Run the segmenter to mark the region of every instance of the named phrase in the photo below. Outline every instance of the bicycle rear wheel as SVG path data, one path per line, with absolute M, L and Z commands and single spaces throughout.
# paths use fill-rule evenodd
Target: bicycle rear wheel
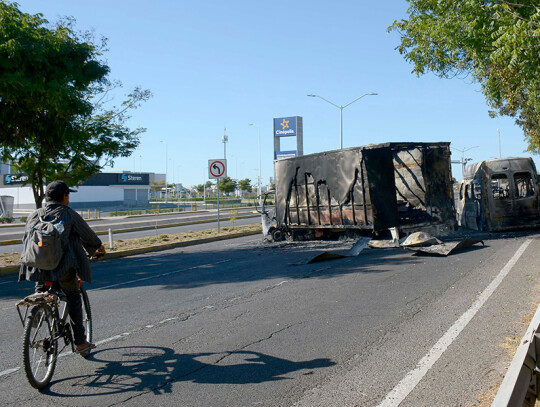
M 40 390 L 46 387 L 50 382 L 54 372 L 57 359 L 57 335 L 53 312 L 49 305 L 41 304 L 32 308 L 25 324 L 23 340 L 23 360 L 25 372 L 28 380 L 31 386 Z
M 80 287 L 81 294 L 83 303 L 83 323 L 85 328 L 86 340 L 91 343 L 92 341 L 92 317 L 91 308 L 88 295 L 84 287 Z M 82 357 L 86 357 L 90 354 L 90 350 L 81 353 Z

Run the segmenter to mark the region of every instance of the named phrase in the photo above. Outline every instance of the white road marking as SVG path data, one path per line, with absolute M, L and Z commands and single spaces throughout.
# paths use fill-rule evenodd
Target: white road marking
M 489 285 L 478 297 L 472 305 L 450 328 L 418 363 L 416 368 L 412 370 L 388 393 L 383 401 L 377 407 L 397 407 L 407 397 L 446 350 L 449 346 L 458 336 L 498 287 L 519 259 L 531 242 L 531 239 L 525 241 L 513 256 Z
M 21 367 L 15 367 L 17 368 L 8 369 L 1 372 L 0 373 L 0 377 L 13 373 L 21 369 L 19 368 Z
M 120 334 L 97 342 L 95 343 L 97 347 L 98 346 L 115 340 L 120 339 L 131 334 L 128 332 L 124 333 Z

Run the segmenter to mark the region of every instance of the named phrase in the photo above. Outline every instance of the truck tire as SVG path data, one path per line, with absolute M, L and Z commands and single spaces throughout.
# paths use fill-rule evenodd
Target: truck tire
M 272 239 L 276 242 L 280 242 L 284 240 L 285 236 L 285 235 L 282 230 L 278 229 L 276 229 L 272 231 Z

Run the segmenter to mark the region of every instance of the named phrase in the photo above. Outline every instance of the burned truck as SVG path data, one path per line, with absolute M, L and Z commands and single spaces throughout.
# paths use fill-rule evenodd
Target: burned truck
M 263 231 L 278 241 L 288 235 L 295 239 L 328 237 L 332 235 L 364 232 L 378 234 L 391 230 L 406 234 L 411 231 L 425 230 L 438 236 L 454 230 L 456 223 L 452 184 L 449 142 L 432 143 L 392 142 L 320 153 L 275 161 L 275 212 L 271 214 L 263 210 Z
M 469 229 L 485 231 L 499 231 L 529 228 L 540 226 L 539 196 L 538 189 L 538 177 L 534 161 L 530 158 L 504 158 L 482 161 L 468 166 L 465 171 L 463 181 L 458 184 L 457 215 L 459 225 Z

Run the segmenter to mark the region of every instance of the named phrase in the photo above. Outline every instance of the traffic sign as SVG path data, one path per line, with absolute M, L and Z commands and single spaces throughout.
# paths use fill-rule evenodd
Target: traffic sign
M 211 160 L 208 160 L 208 170 L 209 172 L 208 177 L 214 179 L 219 179 L 227 177 L 227 172 L 226 159 L 215 159 Z

